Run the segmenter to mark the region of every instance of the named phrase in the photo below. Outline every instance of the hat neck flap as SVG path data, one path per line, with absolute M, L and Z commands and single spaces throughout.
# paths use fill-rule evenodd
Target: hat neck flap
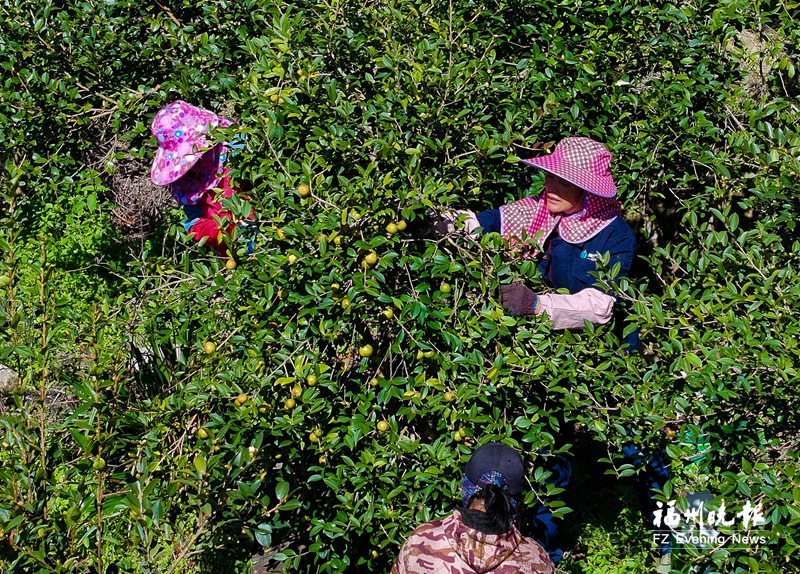
M 528 244 L 534 243 L 537 247 L 531 255 L 543 250 L 546 240 L 557 227 L 560 237 L 568 243 L 579 244 L 589 240 L 611 224 L 621 213 L 621 203 L 614 198 L 601 197 L 590 193 L 586 193 L 583 213 L 572 216 L 553 215 L 546 207 L 546 194 L 542 192 L 539 196 L 525 198 L 501 207 L 501 235 L 515 245 L 526 235 Z

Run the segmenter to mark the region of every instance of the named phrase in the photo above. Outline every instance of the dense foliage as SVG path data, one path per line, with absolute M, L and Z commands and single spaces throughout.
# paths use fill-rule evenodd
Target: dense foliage
M 624 478 L 636 470 L 620 462 L 620 446 L 631 440 L 646 452 L 667 451 L 674 475 L 663 500 L 705 488 L 735 506 L 750 500 L 764 503 L 766 545 L 683 550 L 684 568 L 700 562 L 721 573 L 798 569 L 800 502 L 798 392 L 800 156 L 797 61 L 800 33 L 793 3 L 698 0 L 691 4 L 552 1 L 435 2 L 338 0 L 286 4 L 267 0 L 146 2 L 85 0 L 0 2 L 0 135 L 3 166 L 0 283 L 0 362 L 20 372 L 21 387 L 1 399 L 0 564 L 6 572 L 195 572 L 243 562 L 261 547 L 301 571 L 387 570 L 401 541 L 415 525 L 452 509 L 465 457 L 476 443 L 498 438 L 521 448 L 532 468 L 528 507 L 550 494 L 541 462 L 557 430 L 559 411 L 602 446 L 603 465 Z M 645 342 L 642 356 L 623 353 L 611 326 L 552 333 L 544 323 L 505 316 L 496 299 L 497 285 L 522 276 L 531 287 L 545 288 L 532 262 L 510 260 L 500 238 L 423 240 L 385 227 L 402 219 L 412 224 L 430 207 L 489 208 L 534 192 L 539 176 L 515 163 L 567 135 L 586 135 L 608 143 L 628 220 L 641 237 L 637 276 L 619 282 L 620 297 Z M 137 159 L 144 180 L 154 148 L 148 122 L 160 107 L 178 97 L 238 118 L 247 145 L 234 159 L 234 178 L 252 190 L 229 208 L 242 216 L 254 210 L 262 231 L 251 257 L 236 236 L 235 268 L 185 237 L 178 208 L 149 239 L 127 240 L 113 224 L 114 170 Z M 705 462 L 690 464 L 697 447 L 679 437 L 690 433 L 708 440 Z M 616 283 L 612 270 L 604 270 L 597 280 Z

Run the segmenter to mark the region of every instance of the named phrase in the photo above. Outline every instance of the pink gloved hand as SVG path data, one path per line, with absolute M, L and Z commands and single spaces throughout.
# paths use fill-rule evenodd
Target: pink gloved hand
M 481 226 L 475 213 L 467 210 L 446 210 L 440 215 L 440 219 L 434 223 L 434 229 L 439 236 L 443 236 L 457 231 L 456 225 L 461 219 L 463 222 L 463 230 L 467 235 L 472 234 L 474 230 Z

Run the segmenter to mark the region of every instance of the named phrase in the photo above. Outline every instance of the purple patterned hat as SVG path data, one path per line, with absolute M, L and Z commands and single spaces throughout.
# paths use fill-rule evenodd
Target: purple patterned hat
M 610 198 L 616 195 L 617 189 L 611 173 L 610 166 L 612 155 L 608 149 L 601 143 L 585 137 L 569 137 L 560 141 L 556 146 L 552 154 L 536 158 L 520 160 L 524 163 L 551 173 L 595 195 Z
M 218 116 L 212 112 L 189 104 L 180 100 L 176 100 L 159 111 L 154 118 L 151 127 L 151 132 L 158 142 L 158 148 L 151 169 L 151 180 L 158 185 L 168 185 L 180 178 L 193 167 L 210 147 L 206 137 L 210 128 L 231 126 L 231 121 Z

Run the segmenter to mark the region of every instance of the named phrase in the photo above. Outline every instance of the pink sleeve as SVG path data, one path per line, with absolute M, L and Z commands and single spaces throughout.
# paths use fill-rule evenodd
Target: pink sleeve
M 557 330 L 568 329 L 581 329 L 584 325 L 584 319 L 593 324 L 605 324 L 612 318 L 614 302 L 614 298 L 594 288 L 587 288 L 575 294 L 547 294 L 539 295 L 536 311 L 537 316 L 545 312 L 552 324 L 552 328 Z

